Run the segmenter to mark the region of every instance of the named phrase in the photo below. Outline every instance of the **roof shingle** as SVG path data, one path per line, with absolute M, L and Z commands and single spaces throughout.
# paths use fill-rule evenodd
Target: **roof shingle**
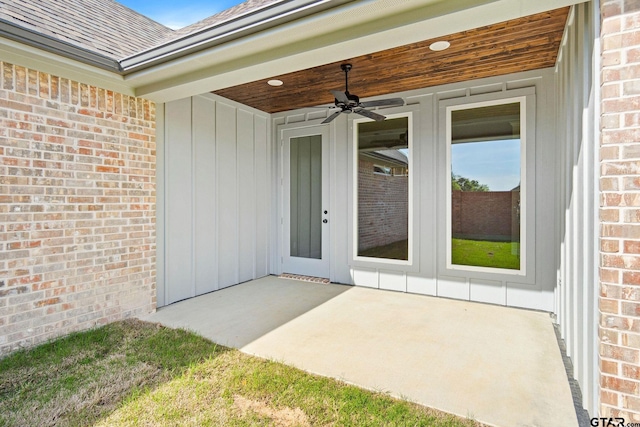
M 112 0 L 0 0 L 0 18 L 10 23 L 114 59 L 120 59 L 156 45 L 175 36 L 173 30 Z
M 198 31 L 247 14 L 264 8 L 273 4 L 282 2 L 284 0 L 246 0 L 244 2 L 190 25 L 180 29 L 176 30 L 175 34 L 170 38 L 175 38 L 194 33 Z

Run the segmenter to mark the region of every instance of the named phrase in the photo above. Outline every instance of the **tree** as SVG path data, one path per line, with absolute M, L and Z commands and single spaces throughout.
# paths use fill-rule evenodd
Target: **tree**
M 452 190 L 466 191 L 471 192 L 471 191 L 480 192 L 485 192 L 490 191 L 489 186 L 485 184 L 480 184 L 477 180 L 473 180 L 457 175 L 452 172 L 451 176 Z

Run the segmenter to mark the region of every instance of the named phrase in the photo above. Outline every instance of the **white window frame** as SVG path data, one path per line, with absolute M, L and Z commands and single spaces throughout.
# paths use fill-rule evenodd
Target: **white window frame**
M 393 259 L 358 256 L 358 249 L 358 130 L 358 124 L 373 121 L 367 118 L 360 118 L 351 120 L 352 130 L 351 142 L 352 146 L 351 155 L 352 174 L 351 178 L 352 196 L 352 229 L 350 243 L 350 266 L 358 267 L 380 268 L 401 271 L 417 271 L 419 267 L 416 241 L 419 237 L 418 228 L 416 222 L 417 215 L 415 211 L 417 190 L 414 173 L 417 155 L 414 142 L 415 134 L 414 119 L 415 109 L 398 113 L 384 113 L 387 119 L 407 118 L 408 133 L 407 144 L 409 152 L 408 201 L 408 260 L 397 260 Z
M 535 91 L 533 87 L 493 94 L 470 96 L 459 99 L 440 101 L 441 142 L 444 164 L 441 174 L 441 194 L 440 201 L 442 214 L 439 249 L 439 266 L 440 274 L 451 276 L 459 276 L 471 278 L 507 280 L 511 277 L 518 282 L 533 283 L 535 279 L 535 174 Z M 452 221 L 451 202 L 452 198 L 451 181 L 451 112 L 460 110 L 520 102 L 520 156 L 521 178 L 520 201 L 520 270 L 452 264 L 451 258 L 452 242 Z

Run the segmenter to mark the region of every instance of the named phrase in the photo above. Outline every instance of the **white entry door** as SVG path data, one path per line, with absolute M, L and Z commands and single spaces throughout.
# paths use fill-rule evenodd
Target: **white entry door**
M 281 130 L 283 170 L 283 209 L 282 232 L 283 244 L 282 269 L 283 273 L 288 273 L 328 278 L 330 267 L 329 258 L 330 240 L 329 173 L 329 125 L 319 125 L 303 128 Z

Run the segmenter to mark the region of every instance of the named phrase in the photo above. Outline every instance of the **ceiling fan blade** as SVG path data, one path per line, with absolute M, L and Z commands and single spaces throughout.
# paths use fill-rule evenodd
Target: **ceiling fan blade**
M 362 108 L 360 109 L 354 109 L 353 112 L 360 115 L 370 118 L 377 121 L 383 121 L 387 118 L 384 116 L 371 111 Z
M 339 91 L 335 90 L 332 90 L 330 91 L 338 101 L 343 103 L 346 105 L 350 104 L 349 103 L 349 99 L 344 92 Z
M 329 123 L 339 116 L 340 115 L 342 111 L 337 111 L 325 119 L 322 123 L 323 124 Z
M 373 107 L 390 106 L 403 106 L 405 101 L 401 98 L 391 98 L 387 99 L 376 100 L 363 102 L 359 104 L 361 107 Z

